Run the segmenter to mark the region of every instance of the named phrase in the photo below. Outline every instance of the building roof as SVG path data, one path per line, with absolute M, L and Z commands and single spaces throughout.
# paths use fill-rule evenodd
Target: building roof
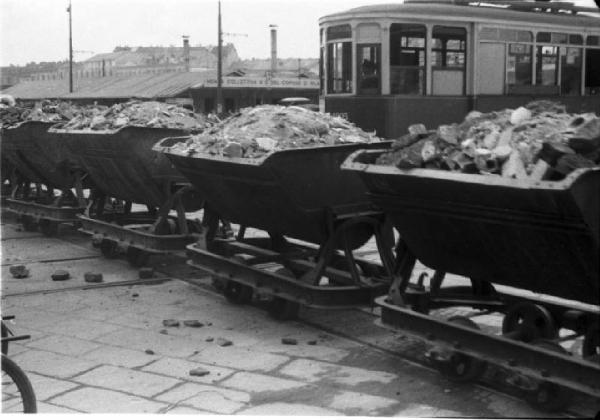
M 192 86 L 201 83 L 211 77 L 215 77 L 215 71 L 205 71 L 203 72 L 183 72 L 154 75 L 119 76 L 99 78 L 90 78 L 74 79 L 74 93 L 68 93 L 68 79 L 24 82 L 18 84 L 7 89 L 2 92 L 20 99 L 38 99 L 49 98 L 76 99 L 134 98 L 149 99 L 174 97 L 182 94 Z

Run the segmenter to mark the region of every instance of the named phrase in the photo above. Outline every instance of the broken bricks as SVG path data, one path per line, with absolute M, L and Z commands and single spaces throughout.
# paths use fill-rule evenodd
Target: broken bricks
M 548 101 L 535 101 L 515 110 L 509 109 L 488 113 L 470 112 L 461 124 L 442 125 L 435 131 L 428 131 L 421 125 L 410 126 L 408 134 L 395 141 L 390 151 L 378 157 L 376 164 L 394 166 L 404 170 L 416 168 L 439 169 L 464 173 L 498 175 L 511 178 L 536 181 L 545 180 L 560 180 L 576 169 L 594 167 L 600 165 L 600 118 L 594 114 L 567 114 L 564 106 Z
M 29 269 L 27 269 L 25 265 L 12 265 L 14 266 L 10 266 L 9 271 L 13 278 L 19 279 L 28 277 L 30 273 Z

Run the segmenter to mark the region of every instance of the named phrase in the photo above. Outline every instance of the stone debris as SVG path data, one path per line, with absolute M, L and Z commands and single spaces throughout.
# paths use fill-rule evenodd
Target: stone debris
M 52 280 L 55 281 L 64 281 L 69 279 L 70 278 L 70 274 L 68 271 L 64 270 L 56 270 L 51 276 Z
M 154 351 L 150 349 L 146 349 L 145 352 L 146 354 L 150 355 L 154 355 L 155 353 Z
M 216 344 L 217 344 L 222 347 L 225 347 L 233 345 L 233 342 L 230 340 L 222 338 L 218 338 L 216 342 Z
M 212 337 L 207 337 L 205 341 L 208 342 L 213 342 L 214 340 L 214 338 Z
M 108 107 L 98 106 L 76 115 L 66 123 L 57 124 L 56 128 L 67 130 L 90 130 L 94 131 L 115 130 L 127 126 L 180 129 L 192 133 L 202 132 L 218 121 L 216 117 L 197 114 L 180 106 L 154 101 L 146 101 L 132 100 L 125 103 L 117 104 Z
M 159 333 L 164 335 L 168 335 L 168 331 L 165 329 L 161 329 L 159 332 Z
M 12 265 L 14 266 L 10 266 L 9 271 L 13 278 L 20 279 L 29 277 L 30 272 L 29 269 L 27 269 L 25 265 Z
M 193 376 L 202 377 L 210 374 L 210 371 L 206 370 L 207 369 L 199 368 L 200 367 L 192 369 L 189 371 L 189 375 Z
M 315 345 L 317 344 L 317 340 L 310 340 L 306 343 L 309 345 Z
M 282 338 L 281 340 L 282 344 L 289 345 L 296 345 L 298 344 L 298 340 L 293 338 Z
M 25 121 L 39 121 L 56 123 L 54 128 L 72 131 L 81 130 L 101 131 L 118 129 L 127 126 L 180 129 L 193 134 L 202 132 L 220 121 L 215 115 L 205 115 L 197 114 L 180 106 L 154 101 L 131 100 L 127 102 L 113 105 L 109 107 L 102 105 L 78 105 L 66 101 L 45 100 L 36 102 L 20 102 L 13 106 L 0 107 L 0 126 L 4 128 L 12 128 Z
M 515 110 L 507 109 L 484 114 L 476 111 L 469 113 L 461 124 L 442 125 L 435 130 L 426 130 L 421 123 L 408 128 L 409 133 L 395 141 L 390 152 L 380 155 L 376 164 L 395 166 L 401 169 L 423 168 L 448 170 L 461 173 L 495 175 L 516 179 L 541 180 L 560 180 L 574 170 L 580 168 L 594 167 L 600 165 L 600 118 L 593 113 L 577 114 L 567 113 L 562 105 L 548 101 L 535 101 Z
M 163 326 L 168 327 L 178 327 L 180 326 L 180 322 L 178 320 L 174 319 L 166 319 L 162 321 Z
M 84 274 L 84 281 L 88 283 L 99 283 L 103 282 L 103 275 L 102 273 L 92 272 L 87 272 L 85 273 Z
M 288 149 L 321 147 L 355 143 L 369 143 L 381 140 L 372 133 L 365 132 L 345 119 L 295 106 L 263 105 L 252 108 L 246 108 L 199 134 L 171 146 L 171 151 L 178 149 L 186 155 L 200 153 L 223 156 L 231 158 L 259 158 L 275 151 Z
M 199 328 L 204 326 L 204 324 L 197 320 L 184 320 L 183 322 L 184 326 L 195 328 Z

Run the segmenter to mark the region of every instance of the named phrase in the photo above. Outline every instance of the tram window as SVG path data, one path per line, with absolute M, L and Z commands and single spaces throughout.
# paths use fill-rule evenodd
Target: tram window
M 390 86 L 392 94 L 424 94 L 425 88 L 425 49 L 426 29 L 424 25 L 408 24 L 392 24 L 390 28 Z
M 588 36 L 586 40 L 586 44 L 588 45 L 595 46 L 599 46 L 600 44 L 600 36 Z
M 585 83 L 585 95 L 600 95 L 600 49 L 586 49 Z
M 567 34 L 559 33 L 552 33 L 551 40 L 552 38 L 552 43 L 564 44 L 568 43 L 568 38 Z
M 323 95 L 324 91 L 324 48 L 322 47 L 321 46 L 320 51 L 319 70 L 320 90 L 320 95 Z
M 381 64 L 380 53 L 381 49 L 379 44 L 372 44 L 370 45 L 358 45 L 357 48 L 358 78 L 358 93 L 369 94 L 380 93 L 380 84 Z
M 560 48 L 561 66 L 561 95 L 579 95 L 581 88 L 582 60 L 582 48 Z
M 466 48 L 466 29 L 458 27 L 434 26 L 432 34 L 432 47 L 431 56 L 432 66 L 432 95 L 460 95 L 464 94 L 464 75 Z
M 340 25 L 327 28 L 327 40 L 330 41 L 334 40 L 352 38 L 352 30 L 350 25 Z
M 539 42 L 551 42 L 551 33 L 547 32 L 538 32 L 536 36 L 536 41 Z
M 536 82 L 538 85 L 551 86 L 557 84 L 558 66 L 558 47 L 552 46 L 537 46 L 536 65 Z
M 532 85 L 532 69 L 531 65 L 532 59 L 532 46 L 525 44 L 509 44 L 508 52 L 507 73 L 507 81 L 509 85 Z
M 583 45 L 583 37 L 580 35 L 569 35 L 569 44 L 576 45 Z
M 351 93 L 352 89 L 351 78 L 352 80 L 352 71 L 351 67 L 352 59 L 352 42 L 338 42 L 328 44 L 327 70 L 328 78 L 328 93 Z

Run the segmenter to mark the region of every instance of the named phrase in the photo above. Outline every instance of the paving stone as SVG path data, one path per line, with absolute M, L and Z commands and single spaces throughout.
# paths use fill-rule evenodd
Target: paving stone
M 79 386 L 79 385 L 73 382 L 64 380 L 57 379 L 39 375 L 35 373 L 28 372 L 27 375 L 35 392 L 37 402 L 46 400 L 56 395 Z
M 73 380 L 89 385 L 121 391 L 136 395 L 148 397 L 163 392 L 180 382 L 175 379 L 144 372 L 119 367 L 109 366 L 102 366 L 78 376 L 74 377 Z
M 306 383 L 292 380 L 278 378 L 278 377 L 248 372 L 239 372 L 220 383 L 225 386 L 250 392 L 271 392 L 308 386 Z
M 68 318 L 55 323 L 45 324 L 44 330 L 51 333 L 65 335 L 85 340 L 92 340 L 102 335 L 116 331 L 121 328 L 120 326 L 104 322 L 95 321 L 87 318 L 73 317 Z
M 204 415 L 208 415 L 215 414 L 209 412 L 185 406 L 175 406 L 175 407 L 168 409 L 165 414 L 189 414 Z
M 324 362 L 302 359 L 298 359 L 283 367 L 280 371 L 282 374 L 310 382 L 316 382 L 324 379 L 329 381 L 352 386 L 367 382 L 377 382 L 386 384 L 391 382 L 398 376 L 387 372 L 369 370 Z
M 240 409 L 249 403 L 251 399 L 249 393 L 214 386 L 186 383 L 164 393 L 156 396 L 155 400 L 168 402 L 172 404 L 179 404 L 192 406 L 196 408 L 222 414 L 231 414 Z
M 69 407 L 73 409 L 88 413 L 157 413 L 167 408 L 166 404 L 127 394 L 111 390 L 89 387 L 85 387 L 67 393 L 50 400 L 49 402 L 59 405 Z
M 304 358 L 309 358 L 331 362 L 338 362 L 342 360 L 351 353 L 345 350 L 316 343 L 315 345 L 305 344 L 301 341 L 295 346 L 283 346 L 279 340 L 275 339 L 269 339 L 262 343 L 258 343 L 250 348 L 253 350 L 259 352 L 276 353 L 283 353 L 288 356 L 294 356 Z
M 284 356 L 252 351 L 248 349 L 232 347 L 220 347 L 213 344 L 206 344 L 208 347 L 200 351 L 200 353 L 189 359 L 211 365 L 223 366 L 237 369 L 255 371 L 270 371 L 287 362 L 289 358 Z
M 56 270 L 53 274 L 52 272 L 51 279 L 54 281 L 62 281 L 69 280 L 70 278 L 70 274 L 68 271 L 64 270 Z
M 28 372 L 35 372 L 44 375 L 54 377 L 61 379 L 65 379 L 97 366 L 97 363 L 83 360 L 74 357 L 62 355 L 47 351 L 35 350 L 31 350 L 17 355 L 14 358 L 21 368 Z
M 159 334 L 158 332 L 132 328 L 123 328 L 115 332 L 107 334 L 100 337 L 95 340 L 111 345 L 119 347 L 126 347 L 132 349 L 138 349 L 141 351 L 150 348 L 158 355 L 168 355 L 172 357 L 178 357 L 185 358 L 191 356 L 196 351 L 209 344 L 201 341 L 175 335 L 167 335 Z
M 249 416 L 271 416 L 275 415 L 280 416 L 342 416 L 343 413 L 315 406 L 303 404 L 295 404 L 278 402 L 276 403 L 263 404 L 237 412 L 236 415 Z
M 158 356 L 153 356 L 142 351 L 119 347 L 104 345 L 83 355 L 82 358 L 109 365 L 131 368 L 142 366 L 152 361 L 157 359 Z
M 37 404 L 37 414 L 47 414 L 64 413 L 73 414 L 82 413 L 79 411 L 73 410 L 69 408 L 63 407 L 56 405 L 43 402 L 38 399 Z M 36 390 L 36 398 L 37 396 L 37 388 Z
M 390 407 L 398 404 L 397 400 L 366 394 L 348 391 L 343 391 L 334 395 L 332 401 L 328 406 L 334 409 L 345 412 L 347 414 L 365 416 L 378 416 L 382 415 L 381 411 Z
M 164 357 L 142 368 L 143 371 L 151 372 L 166 375 L 171 377 L 183 379 L 187 381 L 206 383 L 211 383 L 222 380 L 231 375 L 234 371 L 227 368 L 181 359 Z M 189 375 L 189 371 L 196 368 L 201 368 L 209 371 L 209 375 L 198 377 Z
M 97 348 L 101 345 L 76 338 L 57 335 L 53 335 L 48 337 L 28 342 L 27 346 L 70 356 L 78 356 Z

